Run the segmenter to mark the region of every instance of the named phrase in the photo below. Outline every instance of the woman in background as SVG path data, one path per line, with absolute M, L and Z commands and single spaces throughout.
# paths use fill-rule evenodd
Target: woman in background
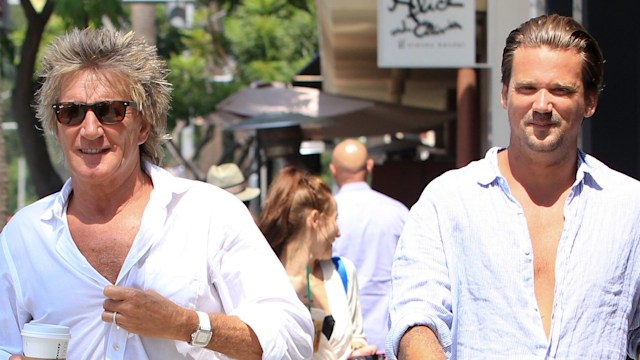
M 372 355 L 377 351 L 375 345 L 368 345 L 364 334 L 355 267 L 347 258 L 332 259 L 332 243 L 340 234 L 336 223 L 337 208 L 330 189 L 321 179 L 305 171 L 291 167 L 285 167 L 275 178 L 268 192 L 265 206 L 258 221 L 258 225 L 282 263 L 300 299 L 309 309 L 316 308 L 324 310 L 325 318 L 313 358 L 330 360 L 345 359 L 353 356 Z M 344 268 L 339 272 L 337 266 Z

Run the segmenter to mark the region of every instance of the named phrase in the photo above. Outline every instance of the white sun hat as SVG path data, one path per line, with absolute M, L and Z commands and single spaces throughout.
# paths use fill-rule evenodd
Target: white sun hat
M 209 168 L 206 179 L 208 183 L 215 185 L 233 194 L 242 201 L 248 201 L 253 199 L 260 194 L 260 190 L 261 189 L 247 186 L 243 173 L 237 165 L 233 163 L 226 163 L 219 165 L 214 165 Z

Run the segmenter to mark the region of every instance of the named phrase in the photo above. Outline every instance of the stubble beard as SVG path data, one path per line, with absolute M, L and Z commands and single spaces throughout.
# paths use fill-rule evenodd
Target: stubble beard
M 528 126 L 532 121 L 532 115 L 528 115 L 524 122 L 526 139 L 526 144 L 529 149 L 537 152 L 541 152 L 545 153 L 552 152 L 562 147 L 564 140 L 564 135 L 561 129 L 562 120 L 557 114 L 552 114 L 547 123 L 553 125 L 549 128 L 545 130 L 536 130 L 533 128 Z

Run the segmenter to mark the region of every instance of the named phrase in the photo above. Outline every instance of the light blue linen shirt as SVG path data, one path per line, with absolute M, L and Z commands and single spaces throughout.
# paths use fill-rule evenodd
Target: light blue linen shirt
M 540 317 L 534 290 L 533 253 L 526 220 L 521 206 L 510 193 L 506 180 L 499 172 L 497 162 L 498 148 L 491 148 L 483 159 L 460 169 L 449 171 L 430 183 L 412 209 L 397 248 L 392 272 L 391 328 L 387 341 L 387 357 L 395 359 L 401 337 L 410 326 L 425 325 L 434 330 L 449 359 L 625 359 L 627 350 L 634 359 L 639 340 L 638 296 L 640 275 L 639 243 L 640 235 L 640 182 L 609 168 L 591 156 L 579 152 L 576 178 L 564 206 L 565 223 L 558 247 L 555 268 L 555 291 L 550 335 L 547 340 Z

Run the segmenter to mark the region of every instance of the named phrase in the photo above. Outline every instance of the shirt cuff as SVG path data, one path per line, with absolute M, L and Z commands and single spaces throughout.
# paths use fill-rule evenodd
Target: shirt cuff
M 290 312 L 282 308 L 288 306 L 281 303 L 276 308 L 267 304 L 259 304 L 243 305 L 230 314 L 237 316 L 253 330 L 259 341 L 263 351 L 262 359 L 295 359 L 310 358 L 313 352 L 312 342 L 313 326 L 310 315 L 303 306 L 299 308 L 306 310 L 302 313 Z
M 400 341 L 403 335 L 413 326 L 427 326 L 434 332 L 448 359 L 451 354 L 451 346 L 452 342 L 450 329 L 445 322 L 438 318 L 426 315 L 417 318 L 415 314 L 405 314 L 397 321 L 392 325 L 387 337 L 385 346 L 386 354 L 388 360 L 396 360 Z

